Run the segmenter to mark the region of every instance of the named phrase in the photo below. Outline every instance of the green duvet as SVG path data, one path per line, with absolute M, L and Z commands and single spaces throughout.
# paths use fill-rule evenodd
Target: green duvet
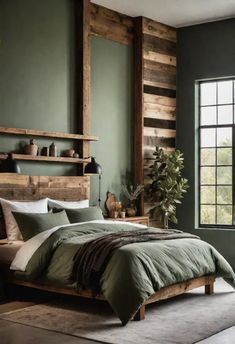
M 222 277 L 235 288 L 235 274 L 226 260 L 212 246 L 201 240 L 192 238 L 185 238 L 181 239 L 164 240 L 130 244 L 117 249 L 113 254 L 101 278 L 100 287 L 103 294 L 124 325 L 131 319 L 142 304 L 154 293 L 164 287 L 198 277 L 213 274 Z M 25 272 L 16 272 L 17 275 L 30 280 L 46 280 L 57 285 L 76 287 L 76 281 L 71 280 L 74 258 L 79 247 L 84 243 L 107 233 L 132 229 L 136 231 L 138 227 L 120 223 L 109 223 L 91 222 L 83 224 L 60 228 L 45 240 L 36 251 L 28 262 Z

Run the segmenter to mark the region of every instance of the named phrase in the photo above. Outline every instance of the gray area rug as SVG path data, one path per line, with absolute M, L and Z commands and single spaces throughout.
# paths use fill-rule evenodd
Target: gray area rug
M 118 344 L 189 344 L 197 342 L 234 325 L 235 325 L 235 292 L 231 287 L 221 280 L 216 283 L 215 294 L 211 296 L 204 295 L 204 289 L 200 288 L 176 298 L 162 302 L 157 303 L 146 307 L 146 320 L 139 322 L 130 321 L 126 327 L 122 327 L 120 322 L 106 303 L 89 300 L 79 300 L 72 298 L 66 298 L 66 300 L 59 300 L 46 304 L 35 305 L 27 308 L 7 313 L 1 315 L 0 318 L 18 323 L 64 333 L 83 338 L 100 341 L 103 343 Z

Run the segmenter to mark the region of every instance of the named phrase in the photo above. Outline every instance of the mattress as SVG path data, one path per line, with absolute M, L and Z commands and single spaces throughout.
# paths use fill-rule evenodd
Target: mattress
M 0 240 L 0 264 L 8 264 L 10 265 L 14 258 L 18 250 L 20 249 L 24 242 L 22 241 L 12 241 L 8 242 L 8 241 L 4 239 L 5 240 Z

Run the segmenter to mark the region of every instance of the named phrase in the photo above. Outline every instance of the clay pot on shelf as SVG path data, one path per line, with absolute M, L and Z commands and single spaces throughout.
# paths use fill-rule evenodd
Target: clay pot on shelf
M 35 144 L 33 139 L 31 139 L 30 142 L 30 144 L 26 145 L 24 149 L 24 153 L 28 155 L 30 155 L 37 156 L 38 150 L 38 146 Z
M 67 149 L 69 150 L 65 150 L 63 155 L 65 156 L 63 157 L 72 157 L 70 158 L 74 157 L 75 151 L 74 149 Z

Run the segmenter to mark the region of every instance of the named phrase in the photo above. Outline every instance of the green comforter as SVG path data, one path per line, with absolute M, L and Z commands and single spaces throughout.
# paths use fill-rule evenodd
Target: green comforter
M 214 274 L 222 277 L 235 288 L 235 274 L 226 260 L 210 245 L 198 239 L 183 238 L 183 239 L 164 240 L 130 244 L 117 249 L 112 256 L 101 278 L 101 290 L 104 296 L 124 325 L 131 319 L 139 308 L 152 294 L 164 287 L 205 275 Z M 137 229 L 137 227 L 123 224 L 97 223 L 88 223 L 61 228 L 52 234 L 35 252 L 28 263 L 24 273 L 16 272 L 17 275 L 30 280 L 38 280 L 42 279 L 64 286 L 75 286 L 77 281 L 71 281 L 73 266 L 73 261 L 79 246 L 88 241 L 110 232 Z

